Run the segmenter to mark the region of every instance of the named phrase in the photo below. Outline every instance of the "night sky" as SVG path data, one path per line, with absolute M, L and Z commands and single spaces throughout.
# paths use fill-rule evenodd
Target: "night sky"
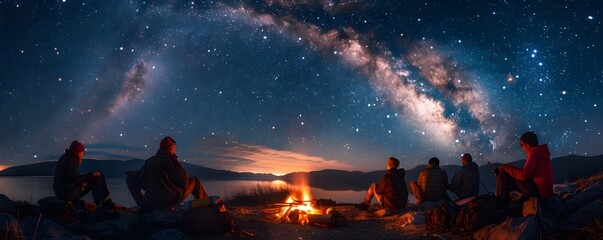
M 57 159 L 74 139 L 78 139 L 88 147 L 85 158 L 126 160 L 153 156 L 163 136 L 172 136 L 177 142 L 177 153 L 182 161 L 209 167 L 236 171 L 282 173 L 330 168 L 367 171 L 384 169 L 389 156 L 399 157 L 404 168 L 411 168 L 435 156 L 444 164 L 460 164 L 460 155 L 468 151 L 481 166 L 485 161 L 508 162 L 524 158 L 517 138 L 526 131 L 536 131 L 541 143 L 548 143 L 553 158 L 572 154 L 589 156 L 603 154 L 603 61 L 602 32 L 603 3 L 599 1 L 444 1 L 304 0 L 208 1 L 41 1 L 0 1 L 0 168 Z

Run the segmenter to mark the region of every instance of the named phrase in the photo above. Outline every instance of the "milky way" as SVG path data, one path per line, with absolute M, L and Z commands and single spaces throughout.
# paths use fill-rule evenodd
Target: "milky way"
M 516 160 L 523 156 L 517 142 L 517 137 L 527 130 L 535 131 L 544 143 L 549 144 L 554 156 L 600 154 L 602 112 L 600 90 L 603 86 L 600 50 L 601 5 L 596 0 L 579 5 L 571 2 L 470 4 L 460 0 L 453 3 L 426 3 L 398 1 L 269 1 L 260 2 L 152 1 L 138 3 L 113 1 L 106 2 L 2 3 L 2 45 L 4 74 L 0 83 L 2 105 L 0 166 L 56 159 L 72 139 L 79 139 L 88 146 L 88 157 L 103 159 L 147 158 L 153 154 L 160 139 L 168 134 L 177 140 L 180 160 L 216 168 L 245 171 L 282 173 L 333 168 L 363 171 L 381 169 L 388 156 L 400 157 L 404 167 L 413 167 L 436 155 L 445 163 L 457 164 L 461 153 L 470 152 L 481 165 L 486 159 L 501 162 Z

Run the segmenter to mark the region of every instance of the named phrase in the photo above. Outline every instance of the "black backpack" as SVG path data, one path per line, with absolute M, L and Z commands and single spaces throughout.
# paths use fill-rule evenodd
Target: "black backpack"
M 431 210 L 426 211 L 426 215 L 425 216 L 427 225 L 431 227 L 453 227 L 453 217 L 457 215 L 460 210 L 461 210 L 459 206 L 453 202 L 444 202 L 439 206 Z
M 185 211 L 182 218 L 182 225 L 186 234 L 197 235 L 206 235 L 229 232 L 234 226 L 234 222 L 231 217 L 224 204 L 220 200 L 220 202 L 206 206 L 191 208 Z
M 501 205 L 496 197 L 492 192 L 487 194 L 478 196 L 469 203 L 468 207 L 461 210 L 452 218 L 452 225 L 455 227 L 474 232 L 485 226 L 495 223 L 498 223 L 505 218 L 506 214 L 505 208 Z

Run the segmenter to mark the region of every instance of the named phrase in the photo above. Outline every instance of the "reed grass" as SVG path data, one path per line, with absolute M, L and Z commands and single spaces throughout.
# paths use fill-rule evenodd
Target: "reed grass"
M 225 196 L 225 201 L 227 204 L 244 205 L 260 205 L 274 203 L 280 203 L 284 202 L 291 193 L 294 192 L 294 189 L 284 186 L 269 186 L 257 184 L 256 186 L 246 189 L 241 190 Z

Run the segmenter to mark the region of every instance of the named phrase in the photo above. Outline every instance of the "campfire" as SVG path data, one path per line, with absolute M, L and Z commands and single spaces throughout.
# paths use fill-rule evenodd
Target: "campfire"
M 334 209 L 335 202 L 331 200 L 320 199 L 316 200 L 312 198 L 309 188 L 306 181 L 301 181 L 300 189 L 290 195 L 284 203 L 276 203 L 275 205 L 280 207 L 280 212 L 276 214 L 277 218 L 277 222 L 292 223 L 298 223 L 304 225 L 339 226 L 342 226 L 346 224 L 346 220 L 344 216 Z

